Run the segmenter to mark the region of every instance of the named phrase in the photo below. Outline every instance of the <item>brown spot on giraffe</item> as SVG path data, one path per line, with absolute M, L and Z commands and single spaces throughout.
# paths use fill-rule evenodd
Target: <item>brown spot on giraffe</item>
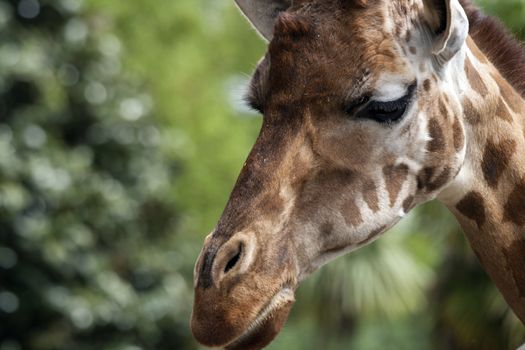
M 513 242 L 506 250 L 504 253 L 507 263 L 507 267 L 512 273 L 513 278 L 519 292 L 519 296 L 522 298 L 525 298 L 525 271 L 522 267 L 525 263 L 525 238 L 522 238 Z
M 435 191 L 439 189 L 445 185 L 450 178 L 451 172 L 450 168 L 446 167 L 440 174 L 437 178 L 427 184 L 427 189 L 431 192 Z
M 425 168 L 421 170 L 418 174 L 417 178 L 418 184 L 418 189 L 422 189 L 426 188 L 429 183 L 431 182 L 435 169 L 431 167 L 425 167 Z
M 431 119 L 429 122 L 429 134 L 431 138 L 428 144 L 427 148 L 429 152 L 439 152 L 444 150 L 445 146 L 445 141 L 443 132 L 439 123 L 436 119 Z
M 467 97 L 465 97 L 463 102 L 465 119 L 469 124 L 474 125 L 481 123 L 482 117 L 479 110 L 475 107 L 471 100 Z
M 342 213 L 345 218 L 345 220 L 347 224 L 355 227 L 362 223 L 363 221 L 361 213 L 359 208 L 356 204 L 354 200 L 349 200 L 344 203 L 342 210 Z
M 477 225 L 480 229 L 486 221 L 486 212 L 484 200 L 481 194 L 477 192 L 473 191 L 467 194 L 456 206 L 457 210 L 463 215 L 468 218 L 476 222 Z
M 416 55 L 417 53 L 417 49 L 415 47 L 411 46 L 410 48 L 409 46 L 409 50 L 412 55 Z
M 470 60 L 467 57 L 465 60 L 465 71 L 468 79 L 471 85 L 471 87 L 483 97 L 487 97 L 488 91 L 487 87 L 478 72 L 472 64 Z
M 407 197 L 403 202 L 403 209 L 405 213 L 407 213 L 413 208 L 414 200 L 414 196 L 410 195 L 412 196 Z
M 374 181 L 370 180 L 367 180 L 363 185 L 363 197 L 365 202 L 368 206 L 374 213 L 379 211 L 380 210 L 377 190 L 377 186 L 375 185 Z
M 409 169 L 407 165 L 402 164 L 395 166 L 392 165 L 383 167 L 383 172 L 385 176 L 386 187 L 389 194 L 391 208 L 395 203 L 402 186 L 407 178 Z
M 458 152 L 462 150 L 464 145 L 465 139 L 463 129 L 461 125 L 461 123 L 458 118 L 455 118 L 453 126 L 453 139 L 454 145 L 456 152 Z
M 485 180 L 492 188 L 496 188 L 501 177 L 508 166 L 512 156 L 515 153 L 517 145 L 514 140 L 505 140 L 498 144 L 490 141 L 486 145 L 481 166 Z
M 510 195 L 504 207 L 504 220 L 509 221 L 519 226 L 525 225 L 525 180 L 522 180 L 513 190 Z
M 426 79 L 423 83 L 424 90 L 427 92 L 429 92 L 431 87 L 431 83 L 430 79 Z
M 401 4 L 400 7 L 401 14 L 405 16 L 408 14 L 408 8 L 406 4 Z
M 503 99 L 501 98 L 500 98 L 496 112 L 496 116 L 504 121 L 512 123 L 513 119 Z

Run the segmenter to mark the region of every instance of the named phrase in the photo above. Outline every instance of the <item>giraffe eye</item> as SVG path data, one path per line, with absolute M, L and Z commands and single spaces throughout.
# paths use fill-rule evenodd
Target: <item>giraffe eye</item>
M 416 88 L 416 84 L 414 84 L 409 87 L 406 95 L 397 100 L 382 102 L 373 100 L 368 103 L 361 109 L 357 112 L 356 117 L 362 119 L 370 119 L 380 123 L 393 123 L 401 119 L 405 114 L 412 100 Z

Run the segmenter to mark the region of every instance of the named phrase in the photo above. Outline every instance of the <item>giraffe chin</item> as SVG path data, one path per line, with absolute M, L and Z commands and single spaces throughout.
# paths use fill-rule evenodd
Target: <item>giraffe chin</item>
M 268 345 L 278 334 L 284 325 L 287 319 L 291 309 L 295 301 L 293 289 L 286 287 L 276 294 L 268 304 L 260 311 L 258 315 L 250 324 L 246 329 L 243 334 L 225 347 L 228 350 L 256 350 L 261 349 Z

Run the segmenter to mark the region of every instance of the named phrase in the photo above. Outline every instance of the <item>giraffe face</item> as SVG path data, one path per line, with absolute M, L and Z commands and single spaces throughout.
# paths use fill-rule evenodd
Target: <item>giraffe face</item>
M 379 2 L 374 6 L 363 6 L 334 0 L 302 3 L 282 14 L 277 19 L 268 51 L 253 76 L 249 100 L 264 116 L 261 132 L 239 177 L 223 215 L 213 233 L 207 238 L 195 269 L 195 301 L 192 319 L 192 329 L 196 338 L 205 345 L 260 349 L 275 337 L 285 322 L 294 299 L 294 292 L 299 282 L 328 261 L 369 243 L 392 226 L 416 205 L 433 198 L 458 172 L 464 157 L 463 127 L 454 116 L 460 103 L 444 93 L 447 84 L 433 61 L 432 48 L 427 32 L 414 29 L 423 16 L 422 5 L 404 8 L 397 6 L 408 2 Z

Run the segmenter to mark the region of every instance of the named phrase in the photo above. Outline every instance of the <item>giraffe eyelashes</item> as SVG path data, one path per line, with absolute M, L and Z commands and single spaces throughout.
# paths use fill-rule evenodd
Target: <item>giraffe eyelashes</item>
M 347 114 L 355 115 L 356 118 L 373 120 L 380 123 L 394 123 L 401 119 L 405 114 L 412 100 L 416 90 L 416 82 L 415 84 L 410 85 L 405 95 L 397 100 L 384 102 L 371 100 L 369 97 L 365 97 L 360 103 L 353 105 L 350 109 L 346 109 Z M 360 109 L 356 112 L 359 107 Z

